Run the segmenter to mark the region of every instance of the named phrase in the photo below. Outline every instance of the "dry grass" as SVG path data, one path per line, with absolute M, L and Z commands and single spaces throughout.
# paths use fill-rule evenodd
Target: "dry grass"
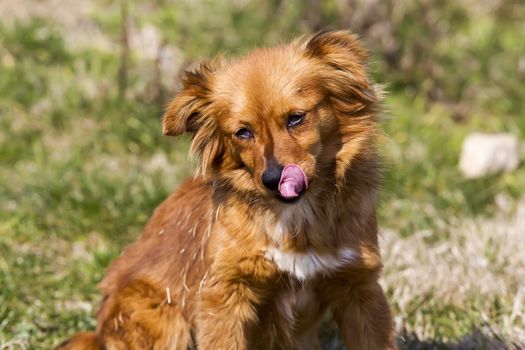
M 419 231 L 405 239 L 392 230 L 384 230 L 382 234 L 382 246 L 385 262 L 384 285 L 390 293 L 390 298 L 397 313 L 396 324 L 400 331 L 404 329 L 422 339 L 434 339 L 450 332 L 451 322 L 447 318 L 447 312 L 444 320 L 436 319 L 434 310 L 451 310 L 448 315 L 455 319 L 457 335 L 468 333 L 470 329 L 491 338 L 497 338 L 525 345 L 525 200 L 521 200 L 512 211 L 504 207 L 492 218 L 481 218 L 459 219 L 447 229 L 448 235 L 439 238 L 431 231 Z

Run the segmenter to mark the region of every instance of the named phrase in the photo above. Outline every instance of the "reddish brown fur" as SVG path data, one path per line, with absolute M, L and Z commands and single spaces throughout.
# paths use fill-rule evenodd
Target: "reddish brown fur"
M 62 345 L 62 349 L 188 349 L 318 349 L 317 328 L 322 314 L 331 309 L 348 349 L 395 349 L 394 336 L 389 308 L 377 280 L 381 270 L 375 211 L 376 195 L 379 175 L 375 146 L 377 131 L 376 109 L 380 91 L 368 78 L 366 64 L 367 54 L 355 37 L 345 32 L 327 32 L 269 49 L 258 49 L 243 58 L 230 61 L 216 60 L 185 76 L 182 89 L 167 108 L 163 124 L 165 134 L 176 135 L 187 132 L 193 136 L 192 150 L 200 160 L 199 177 L 185 183 L 157 208 L 139 240 L 125 250 L 124 254 L 113 263 L 101 285 L 104 297 L 95 334 L 80 333 Z M 295 163 L 303 168 L 311 184 L 304 195 L 296 204 L 281 203 L 261 183 L 261 174 L 271 160 L 283 164 Z M 285 128 L 287 115 L 296 111 L 306 112 L 305 122 L 292 129 Z M 233 135 L 240 127 L 250 127 L 256 137 L 251 140 L 239 140 Z

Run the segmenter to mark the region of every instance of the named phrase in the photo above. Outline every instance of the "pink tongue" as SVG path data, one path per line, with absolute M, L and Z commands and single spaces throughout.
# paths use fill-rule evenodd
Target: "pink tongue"
M 302 169 L 298 166 L 294 164 L 287 164 L 283 170 L 280 180 L 278 189 L 282 197 L 289 199 L 293 198 L 298 197 L 303 190 L 308 187 L 307 179 Z

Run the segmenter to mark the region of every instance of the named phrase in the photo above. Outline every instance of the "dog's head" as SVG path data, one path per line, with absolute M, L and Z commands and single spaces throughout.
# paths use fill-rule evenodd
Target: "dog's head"
M 205 177 L 213 174 L 213 179 L 228 185 L 236 191 L 268 200 L 293 203 L 304 194 L 319 193 L 344 180 L 345 175 L 357 157 L 373 157 L 372 141 L 376 131 L 375 109 L 379 96 L 379 89 L 369 80 L 367 72 L 367 54 L 353 35 L 342 31 L 321 33 L 289 44 L 266 49 L 258 49 L 240 59 L 228 61 L 220 60 L 205 64 L 184 76 L 181 90 L 170 103 L 163 118 L 163 132 L 167 135 L 177 135 L 186 132 L 193 136 L 192 150 L 199 158 L 199 174 Z

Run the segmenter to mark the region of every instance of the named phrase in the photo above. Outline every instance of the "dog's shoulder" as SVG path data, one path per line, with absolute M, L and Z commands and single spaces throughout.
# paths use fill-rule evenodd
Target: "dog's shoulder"
M 120 257 L 113 262 L 109 268 L 106 276 L 100 285 L 105 294 L 111 294 L 113 290 L 132 280 L 144 278 L 151 279 L 165 279 L 171 266 L 178 266 L 181 262 L 188 258 L 187 254 L 199 255 L 203 247 L 201 238 L 208 228 L 211 216 L 212 200 L 212 186 L 205 181 L 192 179 L 185 182 L 161 204 L 155 210 L 138 240 L 126 248 Z
M 212 184 L 202 179 L 192 179 L 187 180 L 180 185 L 178 189 L 162 202 L 155 210 L 148 222 L 142 234 L 141 239 L 146 239 L 153 235 L 162 235 L 170 230 L 185 229 L 195 224 L 195 222 L 206 218 L 212 207 L 212 195 L 213 193 Z

